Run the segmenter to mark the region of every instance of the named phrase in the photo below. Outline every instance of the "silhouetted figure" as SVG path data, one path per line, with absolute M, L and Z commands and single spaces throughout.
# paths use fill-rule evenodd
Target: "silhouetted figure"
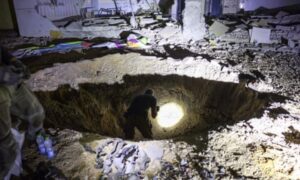
M 151 109 L 151 116 L 156 119 L 158 108 L 156 99 L 153 95 L 153 91 L 151 89 L 147 89 L 143 95 L 139 95 L 134 98 L 130 106 L 124 116 L 126 119 L 124 130 L 126 140 L 127 139 L 133 139 L 134 137 L 134 130 L 135 126 L 140 131 L 144 138 L 152 139 L 152 130 L 151 132 L 152 127 L 151 123 L 148 117 L 148 110 Z

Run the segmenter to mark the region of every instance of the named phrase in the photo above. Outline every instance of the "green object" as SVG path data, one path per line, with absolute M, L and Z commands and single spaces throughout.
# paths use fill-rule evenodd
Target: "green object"
M 81 44 L 83 42 L 81 41 L 74 41 L 72 42 L 67 42 L 62 44 L 66 44 L 73 45 L 76 44 Z
M 41 48 L 37 46 L 33 46 L 31 47 L 27 47 L 22 49 L 29 50 L 35 50 Z
M 148 44 L 148 40 L 149 41 L 147 37 L 143 37 L 138 40 L 145 45 Z

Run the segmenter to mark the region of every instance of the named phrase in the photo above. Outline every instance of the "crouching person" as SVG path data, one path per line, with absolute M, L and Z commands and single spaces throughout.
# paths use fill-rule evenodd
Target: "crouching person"
M 29 126 L 28 125 L 27 137 L 34 140 L 37 133 L 43 129 L 44 110 L 38 100 L 34 95 L 24 83 L 23 81 L 29 78 L 30 74 L 24 64 L 9 54 L 7 50 L 0 46 L 0 179 L 4 179 L 7 175 L 12 167 L 16 158 L 18 152 L 17 151 L 21 148 L 15 140 L 13 135 L 11 131 L 11 114 L 15 116 L 21 120 L 27 121 Z

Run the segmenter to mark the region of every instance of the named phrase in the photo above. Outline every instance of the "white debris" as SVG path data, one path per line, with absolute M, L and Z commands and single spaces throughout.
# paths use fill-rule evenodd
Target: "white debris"
M 251 43 L 263 43 L 270 44 L 271 42 L 270 37 L 271 33 L 271 29 L 261 28 L 253 27 L 251 31 L 250 32 L 251 39 L 250 40 Z

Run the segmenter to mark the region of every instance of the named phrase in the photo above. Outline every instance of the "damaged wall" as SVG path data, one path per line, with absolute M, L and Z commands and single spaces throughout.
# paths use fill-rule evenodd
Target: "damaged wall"
M 116 3 L 112 0 L 30 0 L 26 1 L 20 0 L 14 0 L 15 4 L 15 8 L 17 19 L 18 24 L 20 31 L 20 35 L 23 36 L 35 37 L 48 36 L 50 35 L 50 31 L 58 31 L 58 28 L 51 22 L 53 21 L 71 17 L 80 17 L 83 12 L 88 12 L 97 16 L 102 15 L 110 14 L 110 12 L 115 13 L 116 5 L 120 12 L 124 14 L 131 12 L 130 0 L 115 0 Z M 155 0 L 132 0 L 132 9 L 134 12 L 138 12 L 157 9 L 157 5 Z M 101 9 L 110 9 L 111 11 L 104 11 Z
M 130 1 L 128 0 L 115 0 L 115 2 L 114 4 L 114 0 L 92 0 L 93 8 L 93 10 L 100 10 L 101 8 L 108 9 L 114 9 L 116 8 L 115 4 L 116 3 L 118 10 L 122 12 L 120 13 L 127 13 L 131 12 Z M 151 9 L 156 8 L 157 4 L 155 0 L 131 0 L 133 7 L 132 5 L 132 10 L 135 12 L 142 10 L 147 10 Z
M 62 19 L 67 17 L 76 16 L 80 15 L 80 10 L 81 8 L 84 4 L 85 0 L 39 0 L 38 2 L 37 0 L 36 8 L 37 12 L 42 16 L 48 19 L 53 20 Z
M 223 9 L 222 10 L 223 14 L 233 14 L 237 13 L 240 9 L 240 0 L 222 0 Z
M 19 0 L 14 0 L 14 2 L 16 14 L 18 25 L 19 31 L 21 36 L 36 37 L 45 36 L 49 36 L 50 31 L 53 30 L 57 30 L 57 27 L 53 25 L 53 24 L 50 20 L 46 18 L 41 16 L 36 10 L 37 0 L 25 0 L 27 1 Z
M 254 0 L 244 0 L 245 4 L 244 5 L 245 10 L 247 11 L 251 11 L 256 9 L 260 7 L 264 7 L 272 9 L 273 8 L 275 8 L 287 6 L 298 4 L 300 4 L 300 1 L 298 0 L 260 0 L 262 1 Z

